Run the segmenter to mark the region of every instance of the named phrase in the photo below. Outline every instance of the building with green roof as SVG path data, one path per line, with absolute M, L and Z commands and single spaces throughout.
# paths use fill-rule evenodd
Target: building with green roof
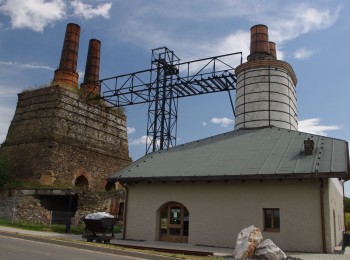
M 343 183 L 349 179 L 349 150 L 347 141 L 297 131 L 297 116 L 295 86 L 297 80 L 289 63 L 277 60 L 275 50 L 270 48 L 273 44 L 268 41 L 267 26 L 258 25 L 251 28 L 252 36 L 251 53 L 248 57 L 248 61 L 236 68 L 237 82 L 235 130 L 233 131 L 148 154 L 108 178 L 108 182 L 118 182 L 125 187 L 126 193 L 123 238 L 134 240 L 153 240 L 223 247 L 234 247 L 237 234 L 244 228 L 253 225 L 260 228 L 264 238 L 269 238 L 284 251 L 323 252 L 331 252 L 342 242 L 344 227 L 343 198 Z

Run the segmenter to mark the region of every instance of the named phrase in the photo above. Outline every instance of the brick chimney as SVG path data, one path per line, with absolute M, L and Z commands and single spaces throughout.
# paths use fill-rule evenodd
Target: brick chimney
M 247 58 L 248 61 L 253 60 L 273 59 L 273 55 L 270 52 L 269 39 L 268 32 L 268 28 L 266 25 L 258 24 L 259 25 L 252 26 L 250 30 L 251 32 L 250 54 Z
M 269 44 L 269 51 L 271 55 L 272 55 L 275 60 L 277 59 L 276 49 L 276 45 L 275 43 L 270 41 Z
M 79 44 L 80 32 L 80 26 L 70 22 L 67 26 L 61 56 L 59 67 L 55 72 L 54 78 L 52 83 L 55 84 L 61 85 L 72 88 L 78 88 L 78 80 L 79 76 L 77 72 L 77 64 Z
M 312 153 L 314 149 L 314 141 L 309 138 L 306 140 L 304 140 L 304 147 L 305 155 L 312 155 Z
M 85 70 L 84 81 L 82 85 L 81 86 L 86 92 L 90 94 L 92 93 L 96 95 L 100 95 L 100 86 L 96 84 L 92 83 L 99 80 L 100 57 L 101 43 L 99 40 L 95 39 L 90 39 Z

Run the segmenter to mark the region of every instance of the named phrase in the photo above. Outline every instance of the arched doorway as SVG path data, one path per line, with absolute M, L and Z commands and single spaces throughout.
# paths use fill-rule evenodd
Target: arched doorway
M 89 184 L 87 178 L 84 176 L 83 175 L 79 176 L 78 178 L 76 178 L 75 182 L 75 186 L 83 189 L 88 189 Z
M 159 211 L 160 217 L 159 240 L 162 241 L 182 243 L 188 243 L 189 227 L 189 212 L 185 206 L 179 203 L 175 202 L 171 202 L 164 205 Z

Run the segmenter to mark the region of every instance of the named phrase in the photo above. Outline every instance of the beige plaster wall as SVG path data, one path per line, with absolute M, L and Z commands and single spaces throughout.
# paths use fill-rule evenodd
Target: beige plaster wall
M 128 206 L 126 230 L 126 239 L 145 240 L 158 240 L 159 219 L 157 222 L 157 210 L 165 203 L 172 201 L 181 202 L 189 211 L 190 216 L 189 229 L 189 243 L 191 244 L 226 247 L 234 248 L 237 235 L 243 228 L 252 225 L 263 228 L 263 208 L 280 208 L 281 224 L 280 232 L 263 232 L 264 238 L 270 238 L 282 249 L 288 251 L 299 251 L 322 252 L 322 244 L 319 189 L 320 185 L 320 180 L 285 180 L 281 181 L 275 180 L 268 181 L 247 181 L 211 182 L 185 182 L 175 183 L 171 182 L 163 183 L 139 183 L 129 188 L 128 197 Z
M 341 243 L 343 238 L 344 224 L 344 211 L 343 196 L 342 187 L 339 181 L 335 178 L 336 179 L 331 179 L 327 180 L 325 187 L 325 218 L 326 228 L 325 230 L 327 249 L 328 252 L 332 252 L 335 246 L 337 246 Z

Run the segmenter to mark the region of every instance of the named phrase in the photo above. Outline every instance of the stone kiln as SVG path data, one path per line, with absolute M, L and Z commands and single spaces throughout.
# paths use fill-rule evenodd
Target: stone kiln
M 55 72 L 54 80 L 50 86 L 34 90 L 26 91 L 18 94 L 18 102 L 15 114 L 9 129 L 6 140 L 1 147 L 1 154 L 7 157 L 13 169 L 15 178 L 23 182 L 35 183 L 49 186 L 67 188 L 77 186 L 94 190 L 105 189 L 107 176 L 129 164 L 131 160 L 128 153 L 128 143 L 126 129 L 126 116 L 118 110 L 106 107 L 102 102 L 89 103 L 81 96 L 85 91 L 79 89 L 77 83 L 77 61 L 80 27 L 75 24 L 68 24 L 59 67 Z M 100 42 L 94 38 L 90 43 L 94 48 L 90 46 L 84 83 L 98 80 Z

